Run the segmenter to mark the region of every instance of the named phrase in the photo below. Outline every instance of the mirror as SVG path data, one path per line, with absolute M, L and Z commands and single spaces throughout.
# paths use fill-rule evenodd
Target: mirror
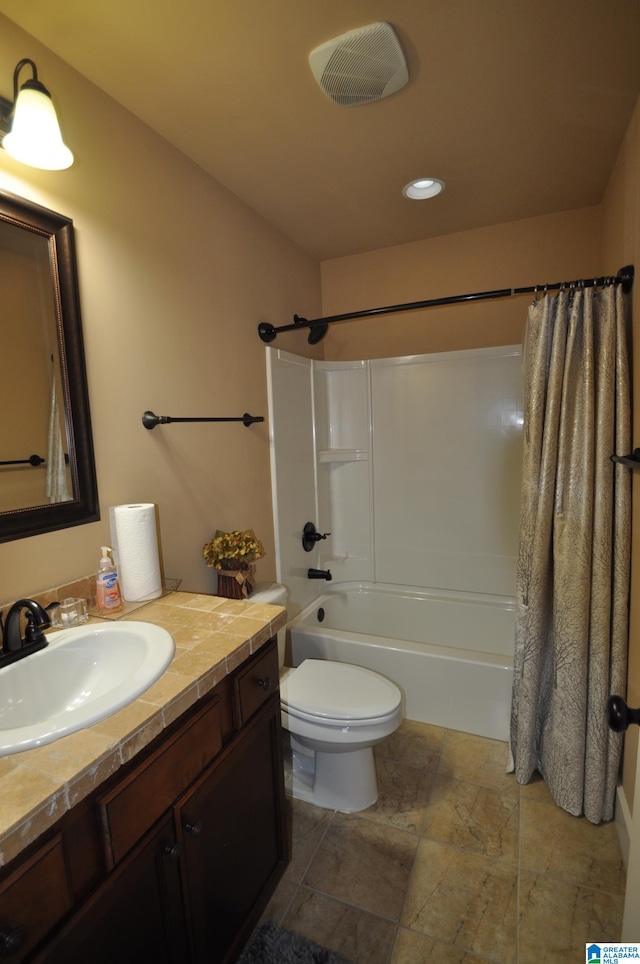
M 4 542 L 99 520 L 99 511 L 76 267 L 73 224 L 70 219 L 11 194 L 0 192 L 0 297 L 4 362 L 0 379 L 0 541 Z

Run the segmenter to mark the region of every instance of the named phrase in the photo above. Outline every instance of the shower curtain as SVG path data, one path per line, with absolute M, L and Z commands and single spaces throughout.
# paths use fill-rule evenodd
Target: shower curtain
M 622 291 L 613 285 L 600 290 L 574 288 L 537 300 L 530 306 L 525 339 L 525 409 L 522 499 L 517 584 L 515 657 L 509 767 L 519 783 L 527 783 L 536 769 L 542 774 L 557 805 L 573 814 L 586 816 L 593 823 L 611 819 L 623 737 L 607 727 L 605 707 L 609 694 L 625 694 L 627 653 L 630 550 L 630 481 L 628 468 L 611 462 L 610 455 L 630 453 L 630 393 L 625 315 Z

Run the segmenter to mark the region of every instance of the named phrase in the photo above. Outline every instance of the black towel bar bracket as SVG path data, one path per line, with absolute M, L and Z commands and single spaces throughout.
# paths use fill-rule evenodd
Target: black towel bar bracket
M 29 464 L 33 466 L 38 466 L 45 463 L 45 459 L 36 454 L 34 454 L 26 459 L 0 461 L 0 466 L 17 465 Z
M 640 725 L 640 708 L 634 709 L 628 706 L 623 698 L 617 695 L 613 695 L 608 698 L 606 708 L 607 721 L 610 728 L 614 731 L 620 733 L 625 732 L 630 724 Z
M 154 428 L 159 424 L 168 424 L 174 422 L 241 422 L 247 427 L 254 423 L 263 422 L 264 416 L 253 416 L 247 413 L 240 417 L 229 417 L 179 418 L 167 416 L 159 416 L 150 411 L 146 411 L 142 417 L 142 423 L 145 428 L 150 430 Z

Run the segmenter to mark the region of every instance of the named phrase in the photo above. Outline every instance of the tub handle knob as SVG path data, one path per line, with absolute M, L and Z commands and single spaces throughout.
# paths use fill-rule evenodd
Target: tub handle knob
M 636 709 L 630 708 L 622 697 L 613 695 L 607 701 L 607 719 L 609 727 L 616 732 L 625 732 L 630 724 L 636 724 L 640 725 L 640 708 Z
M 303 528 L 302 543 L 303 547 L 306 552 L 310 552 L 316 543 L 327 538 L 331 534 L 329 532 L 322 534 L 317 531 L 314 522 L 307 522 Z

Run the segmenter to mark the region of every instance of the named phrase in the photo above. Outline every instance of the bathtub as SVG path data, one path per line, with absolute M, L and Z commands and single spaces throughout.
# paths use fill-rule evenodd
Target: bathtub
M 295 667 L 306 658 L 324 658 L 352 663 L 372 669 L 394 681 L 403 692 L 405 716 L 409 719 L 507 741 L 512 686 L 515 615 L 515 602 L 511 598 L 440 591 L 407 590 L 401 587 L 378 584 L 342 584 L 332 585 L 288 624 L 292 662 Z

